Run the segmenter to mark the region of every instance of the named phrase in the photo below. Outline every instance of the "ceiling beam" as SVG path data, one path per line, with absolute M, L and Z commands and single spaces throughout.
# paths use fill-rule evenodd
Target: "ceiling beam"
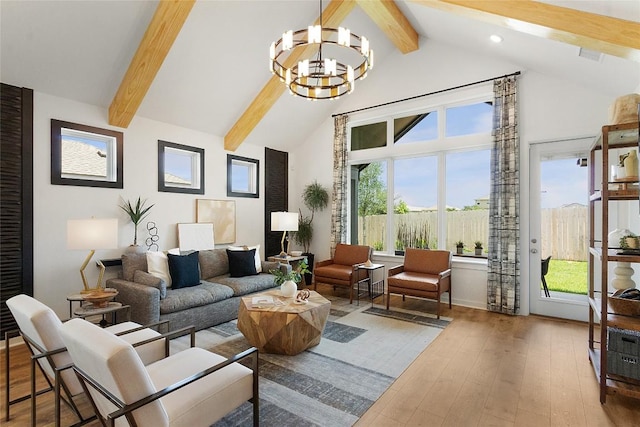
M 496 25 L 537 36 L 570 44 L 608 54 L 640 62 L 640 23 L 596 14 L 529 0 L 504 0 L 500 1 L 468 0 L 410 0 L 415 3 L 480 20 Z
M 196 0 L 161 0 L 158 5 L 153 17 L 127 70 L 109 108 L 109 124 L 120 127 L 127 127 L 135 115 L 164 60 L 188 16 Z
M 384 0 L 357 0 L 358 6 L 363 9 L 366 13 L 386 35 L 401 52 L 405 54 L 418 50 L 419 46 L 418 38 L 418 34 L 404 14 L 400 10 L 394 1 Z
M 224 149 L 231 151 L 235 151 L 263 118 L 287 88 L 274 74 L 229 131 L 224 137 Z M 355 0 L 332 0 L 322 12 L 322 25 L 328 27 L 337 27 L 346 18 L 356 5 Z M 310 45 L 303 48 L 293 49 L 283 64 L 289 68 L 302 59 L 307 59 L 311 57 L 317 52 L 317 48 Z M 320 25 L 319 17 L 313 25 Z

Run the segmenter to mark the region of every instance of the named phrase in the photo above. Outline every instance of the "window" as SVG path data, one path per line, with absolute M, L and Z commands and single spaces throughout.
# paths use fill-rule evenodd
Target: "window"
M 446 105 L 407 115 L 401 113 L 374 123 L 358 125 L 356 121 L 351 129 L 350 171 L 351 175 L 350 200 L 351 242 L 371 246 L 378 252 L 403 254 L 406 247 L 455 250 L 455 242 L 462 240 L 471 255 L 475 241 L 482 241 L 484 249 L 488 240 L 488 200 L 490 184 L 490 156 L 492 116 L 492 95 L 488 90 L 484 100 Z M 387 135 L 387 126 L 393 126 L 393 134 Z
M 204 149 L 158 140 L 158 191 L 163 192 L 185 193 L 192 194 L 204 194 Z
M 231 155 L 227 155 L 227 197 L 238 197 L 259 198 L 259 160 Z
M 116 131 L 51 119 L 51 183 L 55 185 L 69 185 L 114 188 L 123 188 L 123 133 Z

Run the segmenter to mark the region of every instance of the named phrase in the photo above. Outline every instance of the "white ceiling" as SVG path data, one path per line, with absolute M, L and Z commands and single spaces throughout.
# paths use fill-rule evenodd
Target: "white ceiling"
M 309 25 L 318 16 L 319 2 L 314 0 L 244 1 L 198 0 L 138 111 L 140 116 L 221 136 L 226 134 L 268 80 L 268 46 L 287 29 L 298 29 Z M 0 80 L 5 83 L 32 88 L 37 91 L 108 108 L 157 4 L 153 1 L 16 1 L 0 0 Z M 421 37 L 421 46 L 427 39 L 518 65 L 523 70 L 532 70 L 589 87 L 614 97 L 635 91 L 640 87 L 640 63 L 606 55 L 598 62 L 578 57 L 578 47 L 523 34 L 405 1 L 395 1 Z M 303 136 L 311 133 L 332 113 L 345 110 L 341 106 L 345 100 L 309 102 L 284 94 L 245 142 L 286 150 Z M 385 60 L 395 53 L 395 47 L 363 11 L 357 6 L 343 24 L 356 33 L 368 36 L 376 52 L 376 68 L 383 68 Z M 545 1 L 558 5 L 640 22 L 640 1 Z M 492 34 L 499 34 L 505 39 L 501 45 L 489 44 L 486 39 Z M 360 86 L 366 88 L 366 80 Z

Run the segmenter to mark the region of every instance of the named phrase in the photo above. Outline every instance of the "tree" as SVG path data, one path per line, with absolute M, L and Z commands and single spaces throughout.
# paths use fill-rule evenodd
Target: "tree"
M 409 209 L 407 204 L 404 200 L 400 199 L 397 203 L 394 204 L 394 213 L 399 214 L 405 214 L 409 212 Z
M 382 214 L 386 214 L 386 186 L 382 179 L 382 165 L 379 163 L 371 163 L 361 171 L 359 175 L 358 190 L 358 215 L 362 217 L 363 231 L 363 242 L 366 242 L 366 223 L 363 219 L 367 216 Z

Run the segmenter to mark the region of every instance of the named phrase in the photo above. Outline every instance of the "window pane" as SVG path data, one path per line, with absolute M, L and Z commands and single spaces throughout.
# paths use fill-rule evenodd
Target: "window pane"
M 352 215 L 352 243 L 368 245 L 379 251 L 384 250 L 385 246 L 387 202 L 387 171 L 386 162 L 380 162 L 352 166 L 352 189 L 356 191 L 353 199 L 352 212 L 357 212 L 357 216 Z M 353 237 L 358 238 L 355 243 Z
M 394 221 L 395 251 L 404 251 L 405 247 L 419 248 L 438 248 L 437 231 L 437 157 L 433 156 L 405 159 L 401 159 L 394 162 Z
M 61 131 L 61 174 L 63 178 L 102 180 L 115 181 L 114 158 L 116 149 L 115 144 L 115 138 L 91 133 L 62 128 Z
M 487 253 L 488 234 L 490 179 L 490 149 L 447 154 L 446 159 L 446 178 L 447 236 L 446 249 L 455 252 L 456 242 L 460 241 L 464 242 L 464 253 L 474 254 L 474 243 L 478 241 L 482 242 L 483 256 Z
M 386 138 L 387 126 L 386 122 L 380 122 L 351 128 L 351 151 L 373 148 L 382 147 L 386 146 Z
M 437 112 L 431 112 L 423 114 L 394 119 L 394 140 L 396 144 L 435 140 L 438 136 L 437 124 L 438 124 Z
M 484 102 L 476 104 L 454 107 L 446 109 L 446 123 L 445 136 L 449 137 L 474 134 L 491 132 L 492 126 L 492 121 L 493 107 L 491 102 Z
M 196 161 L 199 154 L 189 151 L 171 148 L 165 148 L 165 185 L 173 187 L 193 187 L 199 185 L 193 181 L 197 180 L 200 175 L 198 170 L 200 161 Z

